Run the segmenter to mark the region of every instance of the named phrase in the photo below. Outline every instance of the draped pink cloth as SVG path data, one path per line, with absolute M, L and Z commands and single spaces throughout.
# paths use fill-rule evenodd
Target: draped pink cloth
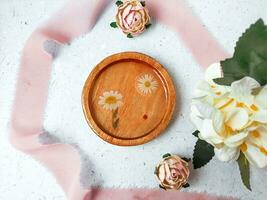
M 226 199 L 228 198 L 216 197 L 207 194 L 203 194 L 176 192 L 166 192 L 162 190 L 152 189 L 115 189 L 93 188 L 83 188 L 80 183 L 80 175 L 81 163 L 79 153 L 71 146 L 63 143 L 47 144 L 40 144 L 39 137 L 43 132 L 43 119 L 47 98 L 49 81 L 52 67 L 53 57 L 54 55 L 44 50 L 44 44 L 48 41 L 54 41 L 59 44 L 64 44 L 85 33 L 91 29 L 105 7 L 109 2 L 109 0 L 70 0 L 65 7 L 43 25 L 34 31 L 26 43 L 22 55 L 12 115 L 10 125 L 10 142 L 18 149 L 30 155 L 34 158 L 39 161 L 51 171 L 65 192 L 68 199 L 73 200 L 106 200 L 111 199 L 122 200 L 145 199 L 143 200 L 158 199 L 180 199 L 195 200 L 208 199 L 212 200 L 219 199 Z M 226 57 L 227 55 L 205 28 L 201 24 L 181 0 L 148 0 L 147 2 L 153 17 L 159 21 L 168 25 L 176 31 L 187 46 L 191 50 L 192 54 L 201 66 L 205 67 Z

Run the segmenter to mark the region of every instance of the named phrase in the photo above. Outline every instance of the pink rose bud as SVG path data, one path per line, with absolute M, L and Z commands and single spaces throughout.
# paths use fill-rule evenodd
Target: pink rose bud
M 126 35 L 130 34 L 133 36 L 137 36 L 143 32 L 146 28 L 146 25 L 148 25 L 150 21 L 150 16 L 149 18 L 148 10 L 137 0 L 126 0 L 122 4 L 118 6 L 118 10 L 116 16 L 116 22 L 117 24 Z
M 171 190 L 173 189 L 178 190 L 187 183 L 188 179 L 190 173 L 188 165 L 188 162 L 175 155 L 171 155 L 166 157 L 160 162 L 156 168 L 155 173 L 157 177 L 161 187 L 162 187 L 167 190 Z

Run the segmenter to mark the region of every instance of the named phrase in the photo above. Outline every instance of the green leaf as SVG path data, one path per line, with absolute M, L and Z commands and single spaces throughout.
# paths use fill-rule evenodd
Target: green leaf
M 118 126 L 119 122 L 119 118 L 115 120 L 115 122 L 114 120 L 112 124 L 114 129 L 116 129 Z
M 165 154 L 161 157 L 166 158 L 172 155 L 169 153 L 167 153 Z
M 197 130 L 192 133 L 195 137 L 199 138 L 198 137 L 198 134 L 201 132 L 198 130 Z
M 255 96 L 259 94 L 263 88 L 264 87 L 260 87 L 256 88 L 252 89 L 252 90 L 251 94 Z
M 116 5 L 119 6 L 123 4 L 123 2 L 119 0 L 117 2 L 116 0 Z
M 239 80 L 246 76 L 252 77 L 259 82 L 262 86 L 267 84 L 267 27 L 264 23 L 262 19 L 259 19 L 256 23 L 252 24 L 239 39 L 236 44 L 235 51 L 233 57 L 225 60 L 221 62 L 222 69 L 224 77 L 214 80 L 217 84 L 224 85 L 231 85 L 232 82 Z
M 118 112 L 118 108 L 113 111 L 112 112 L 112 125 L 115 130 L 117 128 L 119 123 Z
M 214 82 L 220 85 L 224 85 L 228 86 L 232 85 L 230 84 L 235 81 L 235 78 L 231 77 L 222 77 L 224 78 L 219 78 L 213 79 Z
M 128 38 L 133 38 L 132 34 L 130 33 L 128 34 L 127 35 Z
M 214 147 L 205 141 L 200 139 L 198 139 L 195 146 L 193 156 L 193 163 L 194 169 L 200 168 L 201 167 L 205 165 L 213 158 L 214 154 Z
M 185 184 L 181 187 L 185 188 L 190 187 L 190 184 L 188 183 Z
M 110 26 L 113 28 L 117 28 L 118 27 L 116 22 L 112 22 L 111 24 L 110 22 Z
M 143 7 L 147 6 L 146 5 L 146 2 L 144 1 L 142 1 L 140 2 Z
M 145 27 L 146 29 L 151 28 L 149 27 L 153 24 L 148 23 L 150 24 L 146 24 Z
M 250 180 L 250 170 L 249 163 L 244 154 L 241 152 L 239 157 L 237 161 L 238 163 L 239 168 L 242 181 L 246 188 L 251 191 Z
M 112 118 L 115 119 L 117 118 L 118 112 L 118 108 L 116 109 L 112 112 Z

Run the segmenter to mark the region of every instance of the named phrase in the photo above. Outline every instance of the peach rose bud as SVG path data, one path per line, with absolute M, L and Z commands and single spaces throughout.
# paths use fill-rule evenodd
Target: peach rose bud
M 163 159 L 157 166 L 155 170 L 155 175 L 156 175 L 160 185 L 160 187 L 166 190 L 178 190 L 188 185 L 187 181 L 189 177 L 190 171 L 189 172 L 188 162 L 176 155 L 165 154 Z
M 129 37 L 137 36 L 143 32 L 150 24 L 150 16 L 149 16 L 147 8 L 145 7 L 145 3 L 137 0 L 127 0 L 123 1 L 117 1 L 118 8 L 116 16 L 116 22 L 114 22 L 123 32 L 125 34 Z

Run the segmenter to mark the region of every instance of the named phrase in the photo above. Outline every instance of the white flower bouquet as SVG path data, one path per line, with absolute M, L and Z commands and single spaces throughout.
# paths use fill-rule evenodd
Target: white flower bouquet
M 220 160 L 226 162 L 238 160 L 239 167 L 244 185 L 251 191 L 249 176 L 249 164 L 261 168 L 267 166 L 267 67 L 267 29 L 262 20 L 259 20 L 249 28 L 240 38 L 236 45 L 235 52 L 233 57 L 222 62 L 211 65 L 206 71 L 205 76 L 205 80 L 198 85 L 193 98 L 191 108 L 191 119 L 198 130 L 193 134 L 199 138 L 196 144 L 194 152 L 193 163 L 195 168 L 201 167 L 210 161 L 214 155 Z

